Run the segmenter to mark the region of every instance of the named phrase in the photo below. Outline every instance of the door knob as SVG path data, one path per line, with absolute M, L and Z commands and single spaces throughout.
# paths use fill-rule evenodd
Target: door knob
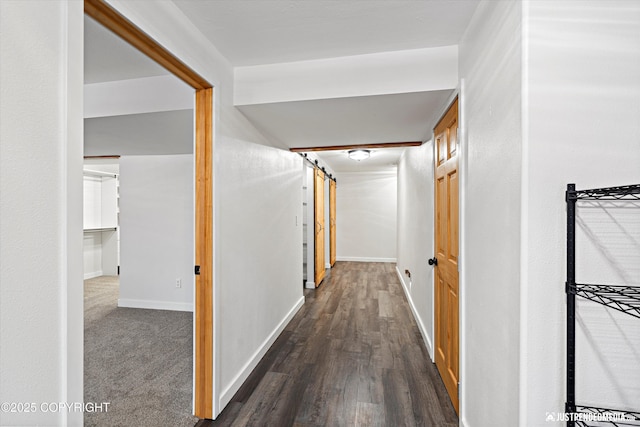
M 432 258 L 428 260 L 428 264 L 433 266 L 433 265 L 437 266 L 437 258 L 435 257 L 433 258 Z

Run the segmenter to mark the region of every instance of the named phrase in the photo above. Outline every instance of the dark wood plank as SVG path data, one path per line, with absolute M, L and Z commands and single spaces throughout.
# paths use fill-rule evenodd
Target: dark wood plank
M 408 384 L 407 379 L 402 371 L 391 369 L 383 370 L 382 378 L 384 393 L 384 408 L 385 418 L 397 426 L 417 426 L 416 421 L 413 415 L 411 394 Z
M 255 391 L 241 409 L 238 414 L 233 424 L 235 426 L 250 426 L 261 425 L 264 420 L 265 416 L 269 414 L 274 406 L 277 405 L 278 398 L 289 376 L 285 374 L 271 372 L 267 372 L 263 377 Z
M 356 420 L 355 427 L 382 427 L 386 426 L 385 419 L 384 409 L 382 405 L 362 402 L 358 402 Z
M 394 317 L 394 309 L 391 296 L 388 291 L 378 291 L 379 316 L 384 317 Z

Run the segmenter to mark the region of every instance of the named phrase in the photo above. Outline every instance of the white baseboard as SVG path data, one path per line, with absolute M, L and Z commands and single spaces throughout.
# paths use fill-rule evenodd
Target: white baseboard
M 84 280 L 87 280 L 92 278 L 99 277 L 103 275 L 103 272 L 101 271 L 98 271 L 94 272 L 84 273 Z
M 311 281 L 306 281 L 305 286 L 305 288 L 310 289 L 315 289 L 315 282 Z
M 326 263 L 325 266 L 326 269 L 331 269 L 332 267 L 330 263 Z
M 185 303 L 161 301 L 128 299 L 118 299 L 118 307 L 131 308 L 153 309 L 160 310 L 180 311 L 193 312 L 193 303 Z
M 392 262 L 394 263 L 398 261 L 397 260 L 396 258 L 386 258 L 364 257 L 348 257 L 342 256 L 336 258 L 337 261 L 341 261 L 362 262 L 386 262 L 384 263 Z
M 433 363 L 434 357 L 433 347 L 430 339 L 423 322 L 415 307 L 412 297 L 401 273 L 397 265 L 395 269 L 399 278 L 415 319 L 420 331 L 426 346 L 427 350 Z
M 228 386 L 220 393 L 219 402 L 219 408 L 223 408 L 229 403 L 233 396 L 239 389 L 250 374 L 257 365 L 280 334 L 303 305 L 305 300 L 303 295 L 282 320 L 260 346 L 245 365 L 241 369 Z

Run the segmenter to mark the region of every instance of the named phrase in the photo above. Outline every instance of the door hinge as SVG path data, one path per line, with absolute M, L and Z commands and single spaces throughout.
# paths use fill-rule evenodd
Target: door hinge
M 200 267 L 199 265 L 195 265 L 194 271 L 195 275 L 200 275 Z
M 457 390 L 458 400 L 460 400 L 460 382 L 458 382 L 457 385 Z

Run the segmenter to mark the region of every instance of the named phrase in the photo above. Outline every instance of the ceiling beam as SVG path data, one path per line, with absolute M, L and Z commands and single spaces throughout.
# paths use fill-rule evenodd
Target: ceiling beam
M 326 151 L 351 150 L 358 149 L 376 149 L 393 148 L 406 147 L 419 146 L 424 143 L 420 141 L 414 141 L 410 142 L 403 142 L 381 143 L 354 145 L 342 145 L 318 147 L 300 147 L 290 148 L 290 151 L 295 152 L 303 152 Z
M 84 156 L 84 159 L 119 159 L 120 157 L 120 155 L 100 155 L 96 156 Z

